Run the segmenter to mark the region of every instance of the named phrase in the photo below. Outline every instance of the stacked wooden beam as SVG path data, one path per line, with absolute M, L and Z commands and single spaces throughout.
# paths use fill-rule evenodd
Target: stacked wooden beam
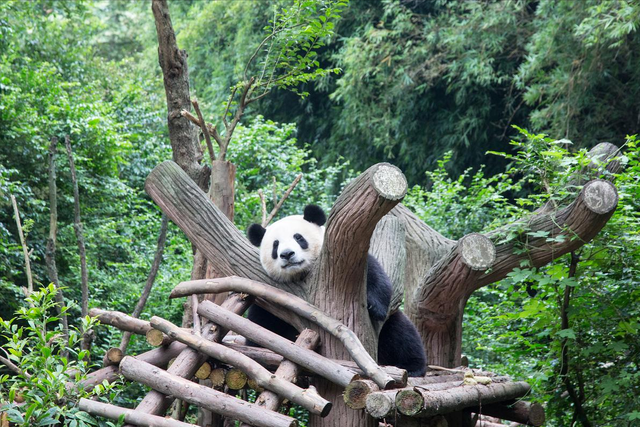
M 116 419 L 124 414 L 126 422 L 141 425 L 164 425 L 168 427 L 183 427 L 189 425 L 176 420 L 160 421 L 172 400 L 176 398 L 242 423 L 242 427 L 257 426 L 296 426 L 297 420 L 277 412 L 284 399 L 298 404 L 313 414 L 326 417 L 333 404 L 321 397 L 313 387 L 305 389 L 295 385 L 299 376 L 313 376 L 325 378 L 345 389 L 344 400 L 353 410 L 364 410 L 373 417 L 395 422 L 397 417 L 440 420 L 442 414 L 464 411 L 495 416 L 538 427 L 544 419 L 543 407 L 516 400 L 530 392 L 528 384 L 473 370 L 431 371 L 423 378 L 407 378 L 406 371 L 393 367 L 372 367 L 367 360 L 364 369 L 353 362 L 328 359 L 313 351 L 319 344 L 319 334 L 309 329 L 303 330 L 297 341 L 293 343 L 245 319 L 242 314 L 252 302 L 239 294 L 232 294 L 221 307 L 206 300 L 197 307 L 198 314 L 209 321 L 198 331 L 183 329 L 159 317 L 153 317 L 149 323 L 121 313 L 95 309 L 90 313 L 103 322 L 146 337 L 148 342 L 159 347 L 135 357 L 125 356 L 116 349 L 110 349 L 104 357 L 105 367 L 89 375 L 81 386 L 90 387 L 103 381 L 115 379 L 119 372 L 128 379 L 147 385 L 153 389 L 134 410 L 86 401 L 81 402 L 81 409 L 94 414 Z M 225 393 L 224 388 L 237 390 L 248 386 L 260 392 L 255 405 Z M 265 347 L 253 347 L 237 344 L 237 339 L 224 339 L 229 329 Z M 358 360 L 363 360 L 359 342 L 352 342 L 350 334 L 344 334 Z M 338 321 L 325 317 L 320 327 L 333 327 Z M 198 378 L 207 380 L 208 387 L 191 381 L 196 373 Z M 318 312 L 314 307 L 300 306 L 299 310 L 314 310 L 314 318 Z M 214 361 L 215 367 L 206 361 L 209 357 Z

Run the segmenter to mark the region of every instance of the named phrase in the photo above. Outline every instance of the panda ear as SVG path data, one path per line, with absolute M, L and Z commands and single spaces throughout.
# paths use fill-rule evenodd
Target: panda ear
M 304 210 L 303 219 L 307 221 L 318 225 L 319 226 L 323 226 L 326 222 L 326 216 L 323 210 L 319 206 L 315 205 L 307 205 Z
M 247 233 L 248 238 L 251 243 L 256 247 L 260 247 L 262 241 L 266 231 L 266 229 L 259 224 L 255 223 L 248 228 Z

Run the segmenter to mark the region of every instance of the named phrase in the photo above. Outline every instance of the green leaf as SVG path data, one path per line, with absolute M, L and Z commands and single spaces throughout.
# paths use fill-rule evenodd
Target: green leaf
M 566 329 L 564 329 L 557 332 L 556 335 L 562 338 L 572 339 L 576 339 L 576 336 L 574 330 L 570 328 Z

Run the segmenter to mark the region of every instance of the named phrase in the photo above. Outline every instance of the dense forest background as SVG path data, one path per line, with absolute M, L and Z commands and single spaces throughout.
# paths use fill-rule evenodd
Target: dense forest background
M 563 200 L 573 173 L 584 165 L 584 150 L 606 140 L 622 148 L 623 171 L 615 178 L 620 200 L 617 212 L 599 236 L 571 259 L 568 255 L 539 270 L 524 265 L 505 280 L 475 293 L 467 306 L 463 350 L 472 365 L 528 380 L 535 390 L 531 398 L 547 404 L 548 425 L 640 426 L 640 181 L 639 155 L 634 136 L 640 129 L 640 4 L 631 0 L 506 0 L 502 1 L 424 0 L 353 0 L 316 58 L 320 66 L 338 71 L 290 88 L 275 89 L 246 112 L 229 149 L 229 159 L 237 165 L 235 224 L 242 229 L 261 218 L 258 190 L 283 192 L 299 172 L 305 176 L 279 214 L 297 213 L 310 200 L 328 209 L 346 181 L 375 162 L 388 161 L 403 169 L 412 187 L 404 202 L 431 226 L 452 239 L 474 231 L 485 232 L 522 217 L 548 200 Z M 132 312 L 145 281 L 155 252 L 161 214 L 142 189 L 150 169 L 171 156 L 166 123 L 166 108 L 152 14 L 147 1 L 1 1 L 0 7 L 0 312 L 6 337 L 15 311 L 26 306 L 21 288 L 28 282 L 10 196 L 17 198 L 37 288 L 50 282 L 44 258 L 50 227 L 48 153 L 52 137 L 61 140 L 57 158 L 58 234 L 57 267 L 66 302 L 80 301 L 80 263 L 74 227 L 73 184 L 63 141 L 68 134 L 77 168 L 81 212 L 86 244 L 91 306 Z M 187 50 L 192 92 L 199 100 L 205 117 L 213 122 L 223 114 L 231 87 L 240 80 L 246 63 L 265 35 L 263 29 L 284 1 L 212 1 L 182 0 L 169 2 L 180 48 Z M 156 285 L 142 317 L 158 311 L 178 323 L 182 313 L 181 302 L 166 299 L 170 288 L 190 276 L 192 246 L 172 224 Z M 99 327 L 93 354 L 119 343 L 120 338 Z M 70 304 L 71 324 L 80 326 L 80 307 Z M 141 350 L 147 344 L 134 338 L 131 351 Z M 127 400 L 135 393 L 125 389 L 117 398 Z M 578 389 L 577 396 L 569 395 L 567 387 Z

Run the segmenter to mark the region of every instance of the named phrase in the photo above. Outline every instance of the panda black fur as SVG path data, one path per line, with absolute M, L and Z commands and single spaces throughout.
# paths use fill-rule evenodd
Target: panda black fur
M 280 282 L 294 282 L 302 280 L 311 269 L 319 254 L 322 246 L 326 217 L 320 206 L 308 205 L 304 210 L 304 214 L 283 218 L 265 229 L 260 224 L 252 224 L 247 232 L 250 243 L 259 247 L 262 266 L 271 278 Z M 420 335 L 413 324 L 401 311 L 397 311 L 386 320 L 380 332 L 378 350 L 378 360 L 381 365 L 391 365 L 406 369 L 410 376 L 423 376 L 426 371 L 426 359 Z M 369 315 L 372 321 L 385 321 L 392 294 L 392 286 L 387 275 L 376 258 L 369 254 L 367 270 L 367 302 Z M 293 327 L 257 305 L 253 305 L 249 310 L 248 317 L 251 321 L 293 341 L 298 333 Z

